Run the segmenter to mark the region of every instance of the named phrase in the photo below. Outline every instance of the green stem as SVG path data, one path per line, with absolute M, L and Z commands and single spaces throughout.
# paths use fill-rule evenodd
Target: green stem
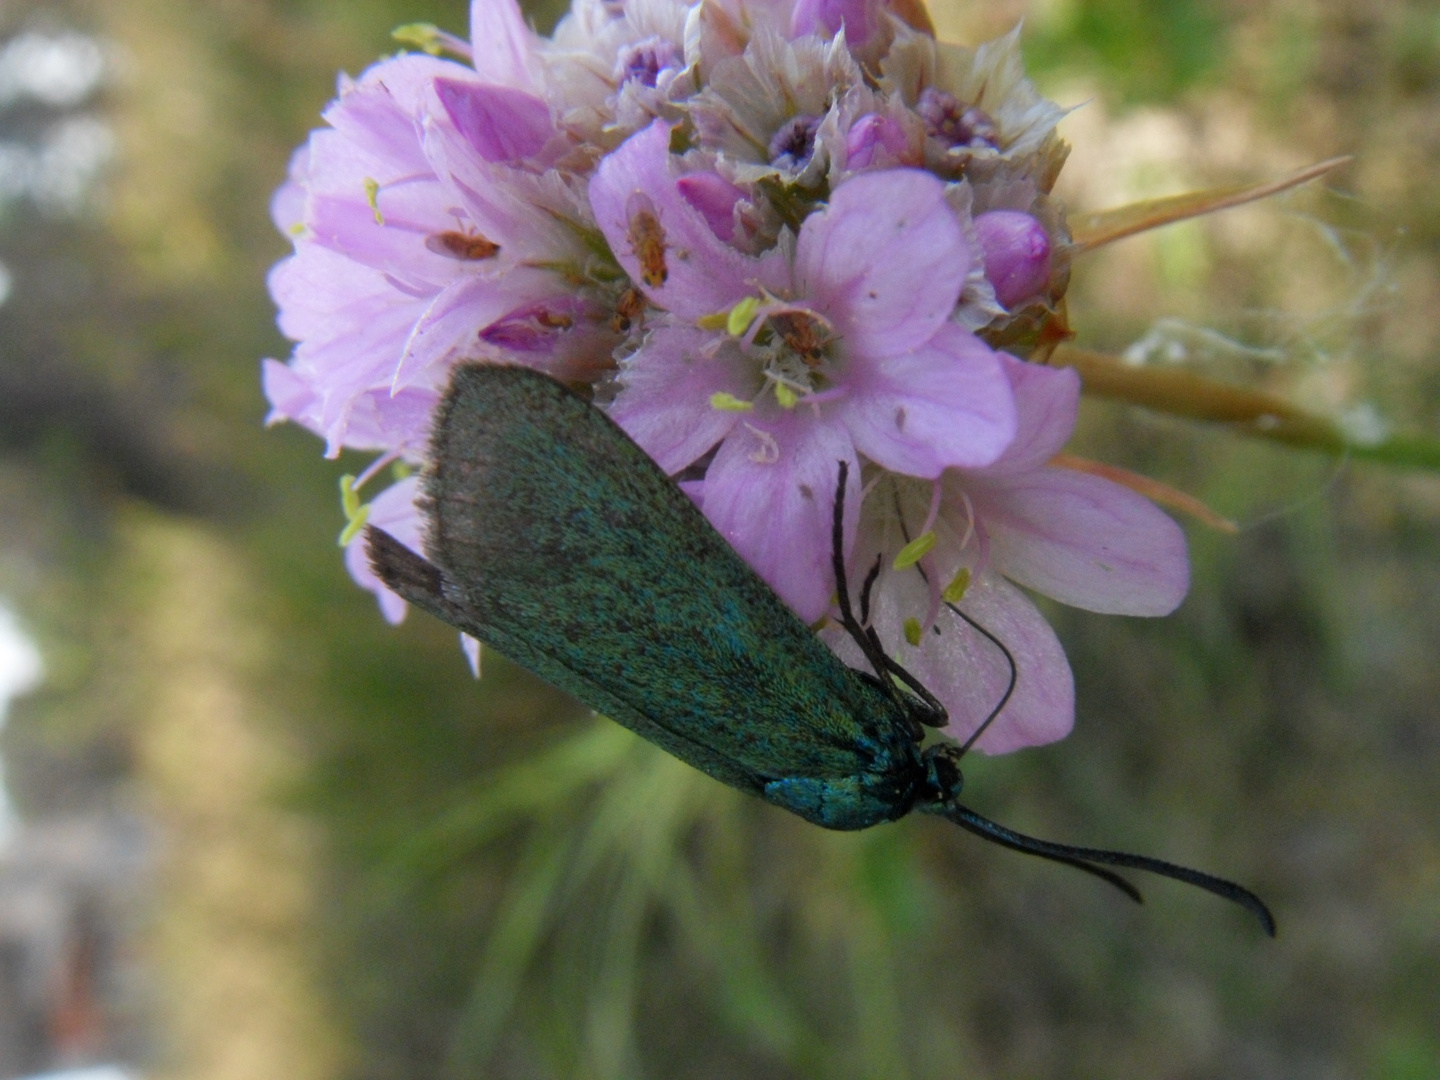
M 1072 367 L 1080 374 L 1087 395 L 1117 400 L 1177 416 L 1226 425 L 1236 432 L 1300 448 L 1406 468 L 1440 471 L 1440 438 L 1412 433 L 1399 433 L 1374 441 L 1356 440 L 1330 419 L 1307 412 L 1274 395 L 1227 385 L 1186 371 L 1132 366 L 1110 355 L 1062 345 L 1051 355 L 1051 365 Z

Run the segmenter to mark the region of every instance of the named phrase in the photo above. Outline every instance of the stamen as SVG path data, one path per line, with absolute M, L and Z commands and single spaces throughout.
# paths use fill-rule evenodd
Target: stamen
M 367 177 L 364 181 L 364 188 L 368 204 L 372 210 L 376 224 L 382 226 L 386 223 L 378 204 L 378 194 L 381 186 L 377 180 Z
M 726 318 L 725 329 L 730 336 L 738 338 L 744 336 L 754 321 L 761 302 L 757 297 L 751 296 L 740 300 L 729 312 Z
M 971 581 L 971 570 L 967 567 L 961 567 L 954 577 L 941 593 L 942 599 L 948 604 L 956 604 L 960 603 L 967 591 Z
M 400 43 L 420 50 L 432 56 L 440 56 L 443 52 L 448 52 L 467 61 L 473 61 L 473 49 L 469 43 L 428 23 L 412 23 L 398 26 L 392 31 L 392 39 Z
M 727 392 L 720 391 L 713 394 L 710 399 L 710 406 L 718 411 L 735 412 L 745 412 L 753 410 L 754 406 L 753 402 L 742 400 Z
M 361 504 L 356 487 L 356 478 L 352 473 L 341 476 L 339 483 L 342 502 L 342 509 L 347 521 L 353 520 L 360 510 Z
M 698 329 L 707 330 L 719 330 L 726 329 L 731 315 L 731 311 L 720 311 L 703 315 L 697 318 L 695 324 Z
M 893 570 L 902 571 L 914 566 L 927 554 L 933 549 L 938 541 L 938 535 L 932 530 L 923 533 L 905 545 L 893 560 Z

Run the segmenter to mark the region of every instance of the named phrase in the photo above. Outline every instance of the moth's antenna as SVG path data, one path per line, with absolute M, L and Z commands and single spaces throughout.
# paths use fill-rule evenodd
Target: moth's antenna
M 841 615 L 841 625 L 858 646 L 875 671 L 876 676 L 887 686 L 891 685 L 887 675 L 886 657 L 876 638 L 866 633 L 864 628 L 854 615 L 851 605 L 843 553 L 844 504 L 849 468 L 848 461 L 840 460 L 832 523 L 832 569 L 835 577 L 837 597 Z M 868 581 L 862 598 L 868 611 L 869 586 Z
M 954 604 L 946 602 L 946 606 L 959 617 L 998 648 L 1004 656 L 1010 671 L 1008 685 L 1002 697 L 989 714 L 964 743 L 960 748 L 958 753 L 961 758 L 966 754 L 1007 705 L 1016 688 L 1018 680 L 1018 666 L 1012 653 L 998 637 L 962 611 Z
M 900 680 L 921 702 L 924 709 L 906 708 L 920 723 L 934 727 L 944 726 L 948 721 L 948 715 L 942 703 L 913 675 L 895 660 L 887 655 L 876 631 L 868 623 L 870 594 L 880 569 L 880 558 L 867 575 L 861 595 L 863 621 L 856 620 L 850 601 L 843 555 L 843 529 L 844 495 L 848 474 L 848 462 L 839 460 L 839 473 L 832 525 L 832 565 L 843 627 L 856 643 L 895 701 L 892 677 Z
M 869 612 L 872 590 L 880 572 L 883 559 L 883 555 L 877 552 L 876 558 L 862 585 L 860 597 L 860 623 L 867 627 L 870 623 L 870 616 Z
M 1238 904 L 1254 914 L 1269 937 L 1276 937 L 1275 920 L 1267 905 L 1255 894 L 1233 882 L 1155 858 L 1102 849 L 1093 849 L 1049 842 L 1022 834 L 998 824 L 955 802 L 943 801 L 922 805 L 919 809 L 942 817 L 986 839 L 1017 851 L 1076 867 L 1108 881 L 1139 902 L 1141 895 L 1124 879 L 1096 864 L 1124 867 L 1156 874 L 1186 883 Z

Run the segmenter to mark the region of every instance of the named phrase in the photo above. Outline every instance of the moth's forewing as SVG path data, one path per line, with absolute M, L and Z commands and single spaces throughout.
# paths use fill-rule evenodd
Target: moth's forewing
M 477 638 L 725 782 L 752 789 L 774 778 L 911 775 L 919 755 L 900 707 L 874 684 L 844 666 L 745 564 L 682 492 L 608 417 L 547 376 L 518 366 L 474 365 L 458 369 L 438 415 L 425 482 L 430 525 L 426 552 L 444 573 L 451 601 L 473 624 Z
M 383 531 L 372 527 L 367 530 L 367 544 L 372 564 L 386 585 L 409 603 L 481 641 L 558 688 L 626 726 L 663 749 L 730 786 L 759 794 L 766 779 L 710 748 L 661 727 L 580 674 L 565 667 L 506 628 L 487 623 L 463 601 L 464 590 L 451 582 L 445 573 Z

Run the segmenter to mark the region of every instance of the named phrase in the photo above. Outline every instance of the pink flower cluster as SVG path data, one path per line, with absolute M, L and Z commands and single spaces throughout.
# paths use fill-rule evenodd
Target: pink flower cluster
M 1024 79 L 1015 34 L 972 50 L 942 44 L 876 0 L 579 0 L 549 39 L 531 32 L 513 0 L 473 0 L 471 43 L 435 33 L 429 41 L 461 59 L 402 53 L 342 85 L 273 201 L 275 222 L 296 244 L 269 280 L 284 333 L 297 343 L 290 363 L 264 363 L 272 421 L 292 420 L 322 435 L 332 456 L 347 448 L 378 452 L 366 480 L 391 461 L 420 462 L 432 410 L 454 364 L 471 358 L 525 364 L 593 389 L 595 399 L 667 471 L 681 480 L 708 518 L 805 621 L 832 615 L 831 525 L 840 461 L 849 463 L 844 540 L 853 593 L 878 564 L 869 613 L 883 643 L 944 702 L 961 739 L 992 709 L 1010 674 L 998 651 L 945 608 L 952 601 L 1006 643 L 1020 668 L 1016 696 L 978 745 L 994 753 L 1062 738 L 1073 722 L 1073 678 L 1055 634 L 1018 585 L 1096 612 L 1157 616 L 1175 608 L 1188 588 L 1185 542 L 1176 524 L 1143 498 L 1103 478 L 1051 465 L 1075 425 L 1079 386 L 1075 373 L 1019 359 L 1040 342 L 1069 277 L 1063 209 L 1048 195 L 1067 150 L 1053 131 L 1062 114 Z M 380 491 L 365 512 L 406 543 L 419 545 L 413 479 Z M 346 562 L 395 622 L 405 608 L 373 578 L 353 543 Z M 834 625 L 822 632 L 849 661 L 861 663 Z

